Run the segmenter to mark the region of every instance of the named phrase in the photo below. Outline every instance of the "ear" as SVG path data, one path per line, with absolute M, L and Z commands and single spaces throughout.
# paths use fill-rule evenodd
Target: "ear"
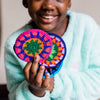
M 71 0 L 68 0 L 68 5 L 67 9 L 68 11 L 71 7 Z
M 23 2 L 22 2 L 24 7 L 27 8 L 28 8 L 28 5 L 27 0 L 23 0 Z

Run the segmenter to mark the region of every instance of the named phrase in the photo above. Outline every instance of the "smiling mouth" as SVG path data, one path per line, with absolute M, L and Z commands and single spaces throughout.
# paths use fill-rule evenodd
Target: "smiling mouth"
M 42 22 L 46 23 L 50 23 L 57 19 L 58 16 L 56 15 L 43 15 L 39 16 Z
M 48 19 L 56 17 L 54 16 L 47 16 L 43 15 L 42 17 Z

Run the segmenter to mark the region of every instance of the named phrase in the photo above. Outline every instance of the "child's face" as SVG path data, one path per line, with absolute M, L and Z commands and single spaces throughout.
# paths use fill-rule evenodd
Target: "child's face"
M 70 0 L 26 0 L 28 6 L 27 6 L 29 13 L 31 17 L 35 22 L 38 26 L 40 28 L 46 31 L 50 31 L 49 32 L 57 29 L 58 25 L 60 28 L 60 25 L 63 25 L 60 23 L 65 23 L 66 17 L 67 9 L 70 8 Z

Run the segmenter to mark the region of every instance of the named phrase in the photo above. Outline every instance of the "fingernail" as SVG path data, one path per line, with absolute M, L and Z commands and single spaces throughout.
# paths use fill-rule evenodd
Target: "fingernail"
M 44 70 L 44 66 L 40 66 L 40 72 L 43 72 Z
M 51 77 L 50 76 L 49 72 L 48 74 L 47 72 L 47 78 Z
M 39 60 L 39 56 L 37 55 L 35 56 L 34 57 L 34 61 L 38 62 Z
M 46 67 L 42 66 L 39 68 L 43 69 Z

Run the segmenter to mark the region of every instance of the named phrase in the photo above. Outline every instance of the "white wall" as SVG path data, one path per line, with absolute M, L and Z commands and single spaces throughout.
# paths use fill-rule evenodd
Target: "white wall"
M 1 15 L 2 19 L 2 42 L 1 49 L 0 64 L 0 83 L 6 83 L 5 71 L 4 66 L 4 44 L 8 36 L 13 32 L 25 24 L 30 18 L 28 15 L 27 10 L 23 7 L 21 1 L 23 0 L 1 0 L 1 5 L 2 3 L 1 9 L 2 7 L 1 11 L 2 11 Z M 100 23 L 100 0 L 72 0 L 72 10 L 79 12 L 85 13 L 92 16 L 97 22 L 99 25 Z
M 93 17 L 100 26 L 100 0 L 72 0 L 72 10 L 79 12 L 81 12 L 89 15 Z
M 2 42 L 1 49 L 1 53 L 0 60 L 1 58 L 0 63 L 0 83 L 2 84 L 6 83 L 5 71 L 4 66 L 4 44 L 7 38 L 11 33 L 15 31 L 26 23 L 27 23 L 27 22 L 30 18 L 27 13 L 27 9 L 26 9 L 22 6 L 22 2 L 21 1 L 23 0 L 1 0 L 2 10 L 1 8 L 2 13 L 1 11 L 2 23 Z

